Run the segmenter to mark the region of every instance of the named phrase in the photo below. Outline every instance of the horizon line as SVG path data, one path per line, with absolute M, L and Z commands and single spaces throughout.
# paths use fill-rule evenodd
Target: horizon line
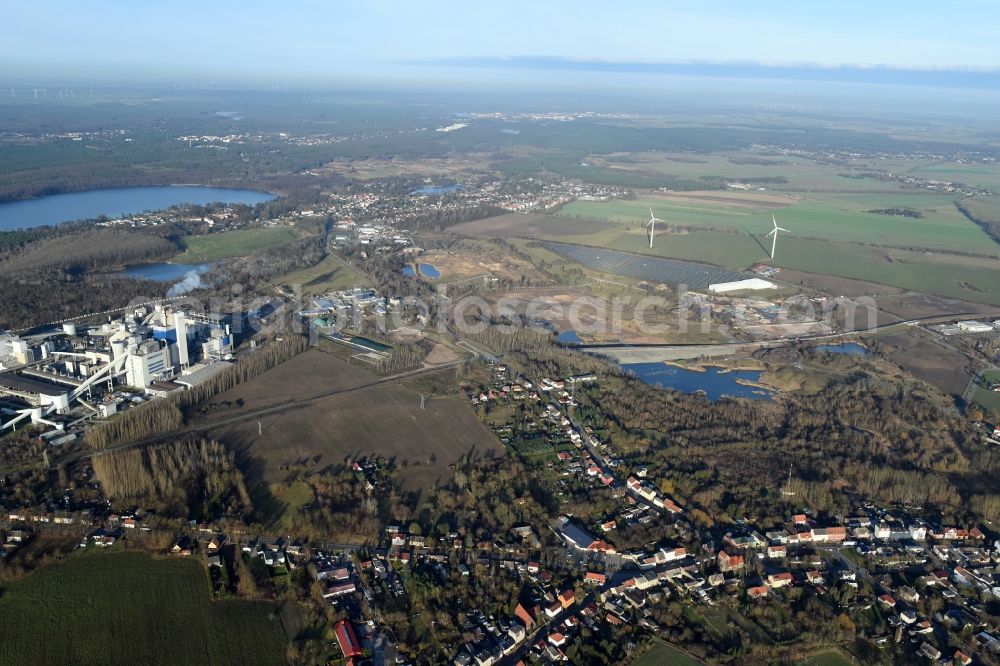
M 790 80 L 822 80 L 834 82 L 881 83 L 900 85 L 930 85 L 952 87 L 1000 88 L 1000 67 L 968 66 L 907 66 L 884 64 L 850 63 L 833 64 L 750 60 L 722 60 L 690 59 L 657 61 L 624 59 L 589 59 L 570 57 L 538 55 L 520 55 L 516 56 L 489 56 L 455 57 L 405 61 L 410 66 L 430 66 L 466 68 L 493 68 L 519 70 L 543 70 L 640 74 L 656 74 L 740 78 L 766 78 Z

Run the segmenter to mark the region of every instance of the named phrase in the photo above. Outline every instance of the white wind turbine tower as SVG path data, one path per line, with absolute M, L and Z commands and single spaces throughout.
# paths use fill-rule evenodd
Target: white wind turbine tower
M 663 222 L 663 220 L 657 218 L 656 219 L 651 207 L 650 210 L 650 220 L 645 226 L 649 227 L 649 248 L 652 250 L 655 233 L 655 222 L 658 221 Z
M 771 259 L 774 259 L 775 255 L 776 244 L 776 240 L 778 236 L 778 232 L 790 233 L 790 231 L 786 229 L 782 228 L 777 225 L 776 220 L 774 215 L 772 215 L 773 228 L 771 232 L 766 236 L 772 236 L 772 247 L 770 255 Z

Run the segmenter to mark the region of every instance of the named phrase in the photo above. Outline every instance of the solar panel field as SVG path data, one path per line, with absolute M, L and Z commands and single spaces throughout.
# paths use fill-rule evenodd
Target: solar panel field
M 741 280 L 750 276 L 716 266 L 679 260 L 637 255 L 629 253 L 554 242 L 546 242 L 545 247 L 561 255 L 583 264 L 590 268 L 608 273 L 661 283 L 676 285 L 685 285 L 694 289 L 705 289 L 711 284 Z

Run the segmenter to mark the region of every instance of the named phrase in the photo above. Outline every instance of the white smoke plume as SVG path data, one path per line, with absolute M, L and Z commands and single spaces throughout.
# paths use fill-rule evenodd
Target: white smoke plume
M 200 275 L 194 269 L 185 274 L 184 279 L 174 285 L 167 291 L 167 297 L 181 296 L 200 287 L 204 286 Z

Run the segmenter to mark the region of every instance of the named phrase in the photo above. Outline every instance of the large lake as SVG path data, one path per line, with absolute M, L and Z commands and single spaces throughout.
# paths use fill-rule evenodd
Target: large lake
M 774 394 L 770 391 L 754 386 L 749 386 L 740 382 L 757 382 L 762 372 L 747 370 L 726 371 L 720 367 L 710 366 L 703 371 L 685 369 L 657 362 L 643 363 L 623 364 L 622 368 L 633 373 L 640 379 L 646 383 L 687 393 L 703 392 L 710 401 L 716 401 L 724 397 L 759 399 L 770 399 Z
M 0 204 L 0 231 L 28 228 L 94 218 L 101 216 L 116 217 L 150 211 L 163 210 L 180 204 L 203 205 L 211 203 L 242 204 L 252 205 L 275 199 L 275 195 L 254 190 L 189 186 L 158 186 L 154 187 L 114 188 L 54 195 L 41 198 Z

